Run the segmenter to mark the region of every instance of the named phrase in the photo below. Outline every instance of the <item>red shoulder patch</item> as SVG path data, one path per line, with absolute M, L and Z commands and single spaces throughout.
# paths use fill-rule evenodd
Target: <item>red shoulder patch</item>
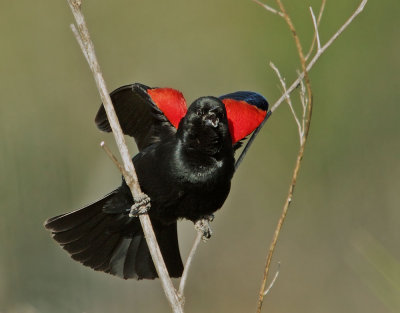
M 254 131 L 262 122 L 266 116 L 267 111 L 260 109 L 255 106 L 248 103 L 246 101 L 229 99 L 224 99 L 221 101 L 225 104 L 227 115 L 229 128 L 232 139 L 232 145 L 245 137 Z
M 185 99 L 183 95 L 180 91 L 170 88 L 155 88 L 153 89 L 148 89 L 147 92 L 152 100 L 163 113 L 175 128 L 178 128 L 179 122 L 185 115 L 187 111 L 187 107 Z

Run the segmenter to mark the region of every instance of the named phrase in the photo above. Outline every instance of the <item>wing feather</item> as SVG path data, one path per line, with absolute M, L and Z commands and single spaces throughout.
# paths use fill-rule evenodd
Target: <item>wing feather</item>
M 268 107 L 268 102 L 263 96 L 257 93 L 249 91 L 238 91 L 233 93 L 227 94 L 219 97 L 225 105 L 227 113 L 228 123 L 232 139 L 232 143 L 235 149 L 239 148 L 242 145 L 241 140 L 245 139 L 250 134 L 261 124 L 267 115 Z
M 112 101 L 123 132 L 128 135 L 133 136 L 140 151 L 149 146 L 175 134 L 177 125 L 186 112 L 186 103 L 184 97 L 179 91 L 169 88 L 151 88 L 139 83 L 123 86 L 113 91 L 110 95 Z M 107 132 L 111 132 L 111 128 L 103 105 L 102 104 L 95 118 L 95 123 L 100 130 Z

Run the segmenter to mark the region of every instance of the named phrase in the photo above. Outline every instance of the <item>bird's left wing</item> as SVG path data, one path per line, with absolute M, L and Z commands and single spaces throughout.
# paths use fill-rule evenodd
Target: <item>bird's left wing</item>
M 233 93 L 227 94 L 219 97 L 221 101 L 225 104 L 227 115 L 228 123 L 233 145 L 236 148 L 240 146 L 240 141 L 253 132 L 263 122 L 267 115 L 268 107 L 268 102 L 263 96 L 257 93 L 249 91 L 238 91 Z
M 187 109 L 186 102 L 181 92 L 170 88 L 152 88 L 138 83 L 123 86 L 113 91 L 110 95 L 112 101 L 123 132 L 128 135 L 133 136 L 139 149 L 142 150 L 148 146 L 174 134 L 182 117 L 186 114 Z M 102 104 L 95 118 L 96 126 L 102 131 L 111 132 L 111 128 L 103 105 Z

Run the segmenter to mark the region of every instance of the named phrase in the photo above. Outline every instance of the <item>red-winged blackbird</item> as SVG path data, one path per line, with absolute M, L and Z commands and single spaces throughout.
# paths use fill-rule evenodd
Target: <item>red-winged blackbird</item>
M 158 242 L 168 270 L 171 277 L 180 277 L 183 269 L 177 238 L 177 220 L 181 218 L 189 219 L 194 222 L 213 213 L 221 207 L 228 195 L 234 170 L 234 151 L 240 144 L 240 140 L 256 129 L 265 118 L 269 103 L 260 95 L 252 92 L 237 92 L 219 97 L 200 97 L 187 110 L 185 101 L 181 93 L 171 88 L 151 88 L 138 83 L 119 88 L 110 94 L 124 133 L 134 137 L 140 152 L 132 158 L 142 191 L 151 198 L 151 207 L 149 213 Z M 128 187 L 123 179 L 122 185 L 100 200 L 81 209 L 51 218 L 45 222 L 45 227 L 51 231 L 54 239 L 77 261 L 96 270 L 103 271 L 123 278 L 150 279 L 158 277 L 138 218 L 129 216 L 134 201 Z M 102 131 L 111 131 L 103 105 L 96 115 L 96 124 Z

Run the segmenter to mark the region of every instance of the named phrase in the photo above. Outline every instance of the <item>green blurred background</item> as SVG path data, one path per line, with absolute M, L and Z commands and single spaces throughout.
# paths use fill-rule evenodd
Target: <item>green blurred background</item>
M 399 1 L 370 1 L 365 10 L 320 60 L 311 73 L 315 106 L 310 136 L 293 203 L 284 226 L 273 263 L 272 275 L 281 261 L 280 276 L 266 299 L 263 312 L 400 312 L 400 215 L 399 74 L 400 70 Z M 69 28 L 73 19 L 66 1 L 33 1 L 21 0 L 0 3 L 0 277 L 0 313 L 109 312 L 170 312 L 159 281 L 126 281 L 90 270 L 73 261 L 51 239 L 41 224 L 48 217 L 78 208 L 102 196 L 120 183 L 120 175 L 99 147 L 99 142 L 104 139 L 116 151 L 111 135 L 100 133 L 92 122 L 100 102 L 92 76 Z M 279 82 L 267 63 L 272 60 L 290 83 L 299 65 L 293 40 L 283 20 L 248 0 L 174 0 L 170 1 L 86 0 L 84 10 L 101 65 L 110 90 L 131 82 L 140 82 L 153 86 L 169 86 L 182 90 L 189 102 L 202 95 L 217 95 L 238 90 L 254 90 L 264 94 L 272 104 L 280 95 Z M 214 235 L 208 243 L 200 246 L 190 274 L 186 292 L 186 312 L 254 312 L 268 247 L 286 195 L 298 146 L 297 128 L 286 104 L 277 110 L 259 136 L 233 180 L 232 192 L 213 223 Z M 359 3 L 355 0 L 328 1 L 320 29 L 323 43 L 344 22 Z M 309 46 L 312 36 L 312 25 L 308 10 L 310 4 L 318 11 L 320 1 L 285 1 L 305 47 Z M 186 258 L 195 234 L 191 222 L 181 222 L 179 230 L 182 256 Z M 137 150 L 131 141 L 130 149 L 133 154 Z

